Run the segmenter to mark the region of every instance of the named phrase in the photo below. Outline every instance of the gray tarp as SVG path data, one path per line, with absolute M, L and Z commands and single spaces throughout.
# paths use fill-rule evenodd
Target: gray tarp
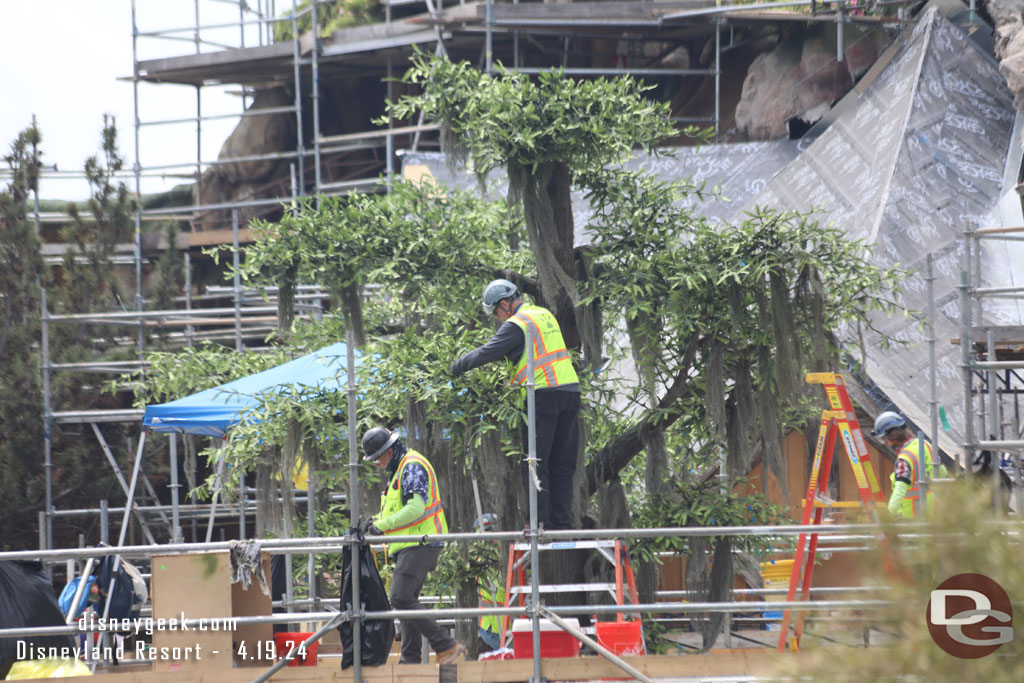
M 941 436 L 941 445 L 949 452 L 957 452 L 963 439 L 963 384 L 959 370 L 960 348 L 949 341 L 960 336 L 959 284 L 964 230 L 992 226 L 995 208 L 1012 185 L 1003 187 L 1007 154 L 1019 160 L 1018 141 L 1011 142 L 1014 117 L 1013 98 L 994 64 L 936 9 L 928 9 L 891 63 L 840 117 L 793 162 L 769 181 L 767 189 L 749 203 L 797 209 L 822 208 L 831 220 L 870 245 L 873 262 L 883 266 L 899 265 L 911 271 L 901 304 L 927 314 L 926 255 L 933 253 L 935 277 L 938 401 L 947 411 L 954 430 Z M 878 334 L 866 333 L 866 372 L 912 420 L 927 430 L 929 423 L 929 357 L 926 331 L 905 316 L 873 316 L 874 326 L 908 345 L 882 349 Z M 1004 245 L 997 246 L 1004 254 L 997 260 L 995 247 L 983 251 L 982 286 L 1008 285 L 1021 277 L 1024 259 L 1013 262 Z M 987 324 L 1022 324 L 1017 306 L 986 306 Z

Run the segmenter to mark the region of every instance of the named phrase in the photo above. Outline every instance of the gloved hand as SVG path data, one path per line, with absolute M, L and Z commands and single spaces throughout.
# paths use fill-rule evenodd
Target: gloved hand
M 464 370 L 461 365 L 461 357 L 455 360 L 449 367 L 449 373 L 453 376 L 458 376 L 463 374 Z
M 370 517 L 365 523 L 363 529 L 365 535 L 370 536 L 379 536 L 384 534 L 375 524 L 375 519 Z

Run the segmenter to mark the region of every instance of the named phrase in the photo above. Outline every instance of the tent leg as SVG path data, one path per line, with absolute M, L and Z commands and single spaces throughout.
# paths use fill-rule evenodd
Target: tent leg
M 126 537 L 130 513 L 134 506 L 134 496 L 141 468 L 146 440 L 147 432 L 143 431 L 140 435 L 139 439 L 139 443 L 135 459 L 132 477 L 127 493 L 127 501 L 125 510 L 119 535 L 118 546 L 123 546 Z
M 183 537 L 180 524 L 179 495 L 179 491 L 177 449 L 177 434 L 172 432 L 169 436 L 170 464 L 172 516 L 172 543 L 179 543 L 183 542 Z
M 127 496 L 129 492 L 129 487 L 109 447 L 96 423 L 90 423 L 96 437 L 122 489 Z M 136 516 L 149 544 L 157 544 L 141 512 L 135 511 Z
M 220 446 L 220 451 L 217 473 L 215 478 L 213 495 L 211 504 L 211 508 L 205 540 L 207 543 L 211 542 L 217 508 L 218 499 L 222 484 L 222 477 L 225 465 L 223 449 L 223 440 Z
M 134 503 L 134 495 L 141 469 L 147 432 L 143 431 L 140 435 L 138 448 L 136 454 L 132 477 L 128 491 L 128 496 L 118 540 L 118 547 L 122 547 L 125 541 L 129 521 Z M 113 568 L 107 594 L 108 598 L 105 603 L 102 622 L 106 623 L 109 616 L 110 600 L 116 585 L 117 569 L 120 565 L 121 557 L 119 553 L 114 557 Z M 100 652 L 104 651 L 109 632 L 102 632 L 100 639 Z M 94 660 L 91 664 L 91 669 L 94 673 L 98 661 Z

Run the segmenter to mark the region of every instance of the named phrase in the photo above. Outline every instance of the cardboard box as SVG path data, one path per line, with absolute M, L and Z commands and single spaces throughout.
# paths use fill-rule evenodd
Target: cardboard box
M 152 556 L 151 589 L 154 621 L 164 620 L 167 630 L 154 630 L 151 650 L 142 654 L 153 659 L 153 670 L 159 672 L 176 672 L 220 670 L 249 666 L 269 667 L 274 661 L 272 624 L 236 625 L 230 620 L 235 617 L 271 615 L 271 597 L 264 594 L 255 578 L 248 590 L 243 590 L 240 583 L 231 584 L 230 553 L 220 552 Z M 184 619 L 205 619 L 201 627 L 184 630 L 179 622 Z M 268 587 L 270 583 L 269 553 L 262 553 L 262 563 Z

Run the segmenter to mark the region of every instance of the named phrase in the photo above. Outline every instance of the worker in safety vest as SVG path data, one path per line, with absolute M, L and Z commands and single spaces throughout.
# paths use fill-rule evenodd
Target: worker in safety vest
M 494 567 L 478 578 L 478 588 L 479 606 L 484 607 L 500 607 L 505 605 L 505 591 L 501 584 L 499 573 Z M 478 622 L 478 636 L 481 641 L 478 645 L 478 652 L 483 652 L 497 650 L 503 646 L 500 640 L 501 628 L 501 620 L 505 618 L 499 615 L 481 615 Z M 494 531 L 496 526 L 497 517 L 494 513 L 486 513 L 474 522 L 474 531 Z
M 555 316 L 545 308 L 523 302 L 517 287 L 507 280 L 500 279 L 487 284 L 483 294 L 483 308 L 488 315 L 493 314 L 502 323 L 496 334 L 485 344 L 464 354 L 452 364 L 450 371 L 455 376 L 494 361 L 511 361 L 510 384 L 525 386 L 527 367 L 526 331 L 532 329 L 534 337 L 536 404 L 535 418 L 537 471 L 541 489 L 538 493 L 538 521 L 548 529 L 571 529 L 572 483 L 576 467 L 579 438 L 577 419 L 581 403 L 578 379 Z M 522 474 L 524 487 L 529 488 L 529 467 L 524 459 Z M 523 426 L 522 439 L 524 452 L 528 452 L 527 428 Z
M 926 466 L 924 470 L 929 481 L 937 477 L 944 478 L 946 474 L 946 469 L 935 454 L 931 443 L 925 439 L 919 439 L 907 429 L 905 419 L 895 412 L 887 411 L 878 416 L 874 424 L 873 435 L 882 437 L 883 441 L 898 454 L 893 474 L 891 475 L 892 491 L 888 504 L 888 509 L 892 515 L 906 519 L 915 519 L 922 511 L 922 490 L 920 479 L 923 452 Z M 929 508 L 933 505 L 934 491 L 929 488 L 924 507 Z
M 425 610 L 419 599 L 419 594 L 428 573 L 433 570 L 443 549 L 443 543 L 439 537 L 448 531 L 435 472 L 429 461 L 415 450 L 407 449 L 397 434 L 381 427 L 368 429 L 361 440 L 365 458 L 387 473 L 387 486 L 381 497 L 380 513 L 367 524 L 365 531 L 370 535 L 413 535 L 422 537 L 420 541 L 389 542 L 389 552 L 396 560 L 391 582 L 390 600 L 393 607 L 399 610 Z M 438 663 L 448 664 L 466 653 L 466 648 L 452 638 L 448 631 L 431 619 L 401 619 L 400 623 L 402 636 L 400 664 L 421 663 L 421 636 L 425 637 L 436 654 Z

